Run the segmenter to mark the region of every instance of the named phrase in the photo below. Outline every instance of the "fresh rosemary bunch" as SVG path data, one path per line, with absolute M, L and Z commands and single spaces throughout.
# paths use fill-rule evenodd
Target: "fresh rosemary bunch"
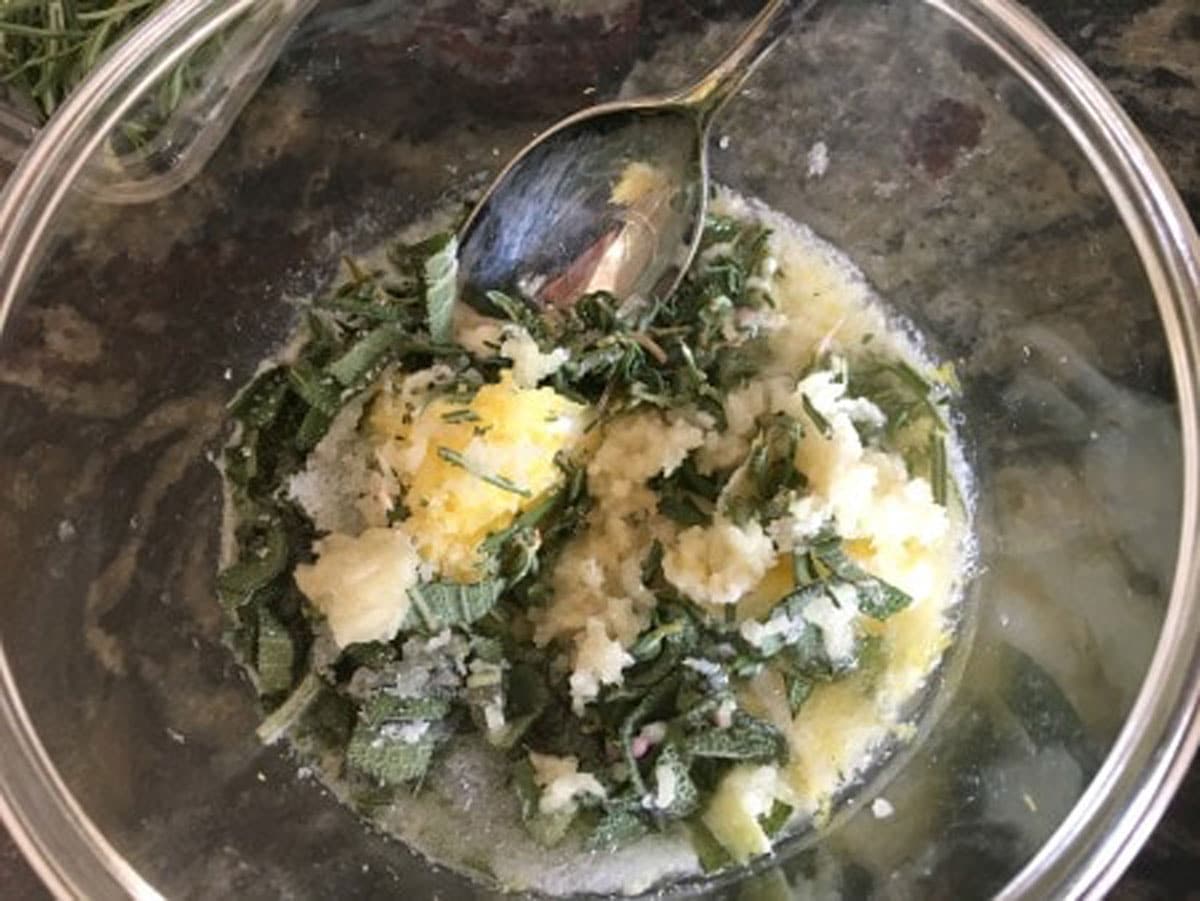
M 14 0 L 0 0 L 0 81 L 28 97 L 44 119 L 48 119 L 98 62 L 106 51 L 162 5 L 166 0 Z

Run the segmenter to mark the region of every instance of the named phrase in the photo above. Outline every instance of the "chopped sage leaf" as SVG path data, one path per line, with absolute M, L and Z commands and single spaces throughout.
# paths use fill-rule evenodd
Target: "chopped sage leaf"
M 480 422 L 481 418 L 478 414 L 469 408 L 460 408 L 442 414 L 441 419 L 445 422 L 452 424 Z
M 784 677 L 789 707 L 793 717 L 797 715 L 811 694 L 814 686 L 812 680 L 804 676 L 786 673 Z
M 217 581 L 218 595 L 226 609 L 234 609 L 248 603 L 257 591 L 283 574 L 287 566 L 289 555 L 287 535 L 281 520 L 269 515 L 267 521 L 255 529 L 255 536 L 244 545 L 239 559 L 219 574 Z
M 650 832 L 650 827 L 645 818 L 631 805 L 613 807 L 606 811 L 587 838 L 585 848 L 590 851 L 610 852 L 634 841 Z
M 698 810 L 701 802 L 699 790 L 690 775 L 688 762 L 675 744 L 667 744 L 657 758 L 654 765 L 652 789 L 656 814 L 672 819 L 679 819 L 689 816 Z
M 360 722 L 353 732 L 346 750 L 346 763 L 350 769 L 385 786 L 398 786 L 422 779 L 431 764 L 437 743 L 433 738 L 423 737 L 409 741 L 400 738 L 388 739 L 378 730 L 363 726 Z
M 732 725 L 726 729 L 711 729 L 688 736 L 683 745 L 687 754 L 696 758 L 712 758 L 769 763 L 787 760 L 787 743 L 783 735 L 774 726 L 738 710 L 734 715 Z
M 457 259 L 458 245 L 457 238 L 451 233 L 431 240 L 427 247 L 432 252 L 425 261 L 423 271 L 423 281 L 428 331 L 431 339 L 438 343 L 449 343 L 453 338 L 453 316 L 457 285 L 458 263 Z
M 809 552 L 836 577 L 853 586 L 857 593 L 857 602 L 860 610 L 875 619 L 884 620 L 912 604 L 912 598 L 904 592 L 865 571 L 846 554 L 841 539 L 831 533 L 814 540 Z
M 770 417 L 761 427 L 742 466 L 731 478 L 722 499 L 727 515 L 739 525 L 757 517 L 760 521 L 768 521 L 784 514 L 792 492 L 805 487 L 805 478 L 795 466 L 796 451 L 803 433 L 803 427 L 798 421 L 784 413 L 777 413 Z
M 450 705 L 444 699 L 433 697 L 405 698 L 379 693 L 368 699 L 359 712 L 359 718 L 346 751 L 347 765 L 353 770 L 386 786 L 397 786 L 423 778 L 431 762 L 435 749 L 446 737 L 435 725 L 449 713 Z
M 760 824 L 767 835 L 773 838 L 777 836 L 791 820 L 793 811 L 792 807 L 780 801 L 776 800 L 768 813 L 760 819 Z
M 366 725 L 373 728 L 391 723 L 406 723 L 442 720 L 450 711 L 450 704 L 445 699 L 433 696 L 411 697 L 400 697 L 381 692 L 372 696 L 362 708 L 360 712 L 360 721 Z
M 464 584 L 442 581 L 425 583 L 415 587 L 409 591 L 412 604 L 405 627 L 426 634 L 434 634 L 449 626 L 461 627 L 470 625 L 480 620 L 492 610 L 505 587 L 504 580 L 490 579 L 474 584 Z
M 288 629 L 267 606 L 258 607 L 258 629 L 256 663 L 260 690 L 265 696 L 284 692 L 291 688 L 297 658 L 295 643 Z

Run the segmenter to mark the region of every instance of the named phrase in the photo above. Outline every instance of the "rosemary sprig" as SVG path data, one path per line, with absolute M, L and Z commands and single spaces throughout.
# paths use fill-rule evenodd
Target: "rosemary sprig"
M 465 470 L 475 477 L 495 487 L 527 499 L 532 497 L 532 493 L 527 489 L 500 475 L 481 471 L 471 466 L 462 454 L 447 447 L 439 446 L 437 450 L 439 458 L 449 464 Z
M 166 0 L 128 0 L 114 4 L 108 0 L 11 0 L 0 7 L 0 82 L 12 85 L 30 97 L 45 118 L 49 118 L 107 50 L 158 8 Z
M 29 99 L 43 122 L 49 119 L 110 49 L 165 4 L 165 0 L 0 0 L 0 85 L 8 86 Z M 157 90 L 121 128 L 115 152 L 139 149 L 151 141 L 190 93 L 199 86 L 212 50 L 220 45 L 219 38 L 201 48 L 163 79 Z

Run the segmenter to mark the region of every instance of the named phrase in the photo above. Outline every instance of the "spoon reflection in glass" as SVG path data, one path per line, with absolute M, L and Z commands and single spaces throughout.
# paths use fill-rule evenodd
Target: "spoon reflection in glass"
M 685 90 L 661 96 L 602 104 L 576 113 L 539 135 L 505 167 L 472 212 L 460 232 L 459 296 L 485 309 L 487 291 L 504 291 L 539 307 L 567 307 L 586 294 L 605 290 L 621 303 L 631 298 L 665 297 L 677 285 L 695 253 L 702 229 L 708 198 L 707 139 L 712 120 L 784 33 L 798 7 L 814 7 L 814 0 L 770 0 L 735 45 L 700 81 Z

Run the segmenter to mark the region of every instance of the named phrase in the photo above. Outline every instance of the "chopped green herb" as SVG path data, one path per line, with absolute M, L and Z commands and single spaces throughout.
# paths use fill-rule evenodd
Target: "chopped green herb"
M 669 476 L 655 479 L 651 484 L 658 496 L 658 506 L 661 513 L 683 526 L 707 525 L 711 523 L 724 481 L 716 476 L 704 476 L 697 471 L 693 458 L 689 457 Z
M 353 770 L 386 786 L 396 786 L 421 779 L 430 765 L 434 751 L 446 736 L 435 725 L 449 714 L 450 706 L 446 701 L 436 697 L 402 698 L 380 693 L 371 697 L 359 711 L 359 718 L 346 751 L 347 765 Z
M 428 582 L 409 590 L 412 608 L 406 623 L 406 627 L 429 634 L 436 633 L 449 626 L 468 626 L 480 620 L 493 609 L 505 586 L 504 580 L 492 579 L 473 584 L 463 584 L 447 582 Z
M 515 747 L 546 709 L 550 701 L 550 692 L 540 672 L 530 664 L 516 664 L 507 676 L 504 707 L 505 724 L 501 729 L 488 732 L 486 736 L 489 743 L 495 747 L 505 750 Z
M 398 786 L 421 779 L 431 763 L 437 742 L 431 738 L 424 737 L 411 740 L 400 738 L 389 739 L 379 730 L 364 727 L 360 724 L 354 731 L 346 750 L 346 761 L 349 768 L 386 786 Z
M 952 388 L 942 381 L 932 381 L 924 377 L 905 361 L 875 355 L 856 361 L 850 372 L 849 396 L 865 398 L 875 404 L 884 414 L 887 423 L 882 435 L 866 434 L 867 441 L 880 442 L 891 449 L 907 454 L 916 450 L 925 451 L 925 435 L 930 432 L 945 433 L 946 425 L 941 406 L 950 395 Z
M 363 383 L 397 347 L 406 337 L 404 331 L 393 323 L 385 323 L 377 327 L 354 344 L 338 359 L 329 368 L 329 373 L 341 386 L 350 387 Z
M 342 387 L 335 377 L 318 371 L 310 364 L 301 359 L 289 366 L 287 372 L 288 380 L 293 390 L 310 406 L 329 416 L 335 415 L 342 405 L 341 399 Z
M 634 841 L 650 832 L 650 826 L 634 805 L 626 804 L 608 809 L 589 835 L 585 845 L 586 850 L 609 852 Z
M 264 522 L 254 524 L 251 536 L 246 539 L 242 546 L 241 554 L 235 563 L 221 572 L 217 581 L 218 595 L 227 609 L 234 609 L 250 602 L 256 592 L 285 572 L 289 555 L 288 538 L 282 522 L 275 516 L 267 514 Z
M 296 647 L 289 630 L 268 607 L 258 607 L 258 635 L 256 661 L 260 691 L 265 695 L 279 694 L 291 688 L 296 662 Z
M 523 327 L 533 338 L 544 340 L 547 332 L 546 322 L 540 315 L 527 304 L 499 291 L 488 291 L 486 296 L 493 309 L 512 322 Z
M 467 408 L 462 408 L 450 411 L 442 415 L 442 420 L 450 424 L 471 423 L 481 421 L 481 417 L 471 409 Z
M 328 431 L 334 417 L 324 410 L 314 406 L 309 409 L 296 432 L 294 444 L 297 450 L 305 453 L 316 447 Z
M 784 676 L 789 708 L 793 716 L 797 715 L 805 702 L 811 694 L 814 686 L 812 680 L 803 676 L 788 673 Z
M 688 829 L 693 848 L 696 852 L 702 869 L 706 873 L 710 873 L 724 869 L 734 863 L 729 853 L 725 848 L 713 835 L 704 823 L 698 819 L 694 818 L 688 822 Z
M 437 450 L 438 456 L 444 461 L 469 472 L 477 478 L 493 486 L 525 498 L 531 498 L 533 493 L 503 476 L 491 473 L 483 472 L 471 466 L 462 454 L 444 446 L 440 446 Z
M 787 414 L 777 413 L 768 418 L 761 428 L 744 463 L 730 479 L 727 491 L 722 498 L 726 513 L 735 523 L 742 524 L 755 518 L 765 522 L 783 515 L 793 492 L 804 487 L 807 481 L 795 465 L 796 451 L 803 433 L 803 426 Z
M 0 84 L 12 85 L 31 100 L 43 120 L 49 119 L 111 48 L 165 4 L 166 0 L 10 0 L 0 8 Z M 121 138 L 139 148 L 147 143 L 205 77 L 205 71 L 220 46 L 220 39 L 203 47 L 169 73 L 141 105 L 139 118 L 125 122 Z
M 807 394 L 802 394 L 802 403 L 805 413 L 817 429 L 820 435 L 824 438 L 828 439 L 832 437 L 833 432 L 832 427 L 827 418 L 819 412 L 810 399 Z
M 294 727 L 318 698 L 327 689 L 324 681 L 315 673 L 310 672 L 291 693 L 286 700 L 264 719 L 255 732 L 261 743 L 268 746 L 273 744 Z
M 513 766 L 513 785 L 520 802 L 522 819 L 527 830 L 533 838 L 545 847 L 552 847 L 560 843 L 565 837 L 575 819 L 576 811 L 572 806 L 552 813 L 543 813 L 540 806 L 541 792 L 534 779 L 533 768 L 527 759 L 523 759 Z
M 427 245 L 430 254 L 425 261 L 423 271 L 423 281 L 428 330 L 431 340 L 440 343 L 449 343 L 453 337 L 453 315 L 457 284 L 458 264 L 457 257 L 458 247 L 457 238 L 451 233 L 430 240 Z
M 271 424 L 278 416 L 288 389 L 287 371 L 281 367 L 273 367 L 258 374 L 230 401 L 228 408 L 231 414 L 246 426 L 252 428 L 262 428 Z
M 794 582 L 798 588 L 803 588 L 828 578 L 829 571 L 820 562 L 818 558 L 808 551 L 801 549 L 795 549 L 792 554 L 792 566 Z
M 656 758 L 653 771 L 653 788 L 655 800 L 655 810 L 658 815 L 671 819 L 680 819 L 691 815 L 699 809 L 701 801 L 699 790 L 690 774 L 689 762 L 675 744 L 667 744 Z
M 683 745 L 690 757 L 760 762 L 780 762 L 787 758 L 787 743 L 783 735 L 772 725 L 737 710 L 730 728 L 724 729 L 710 729 L 690 736 Z
M 934 431 L 930 437 L 930 481 L 932 488 L 935 502 L 944 507 L 948 503 L 949 485 L 950 481 L 948 468 L 946 444 L 944 435 Z
M 534 640 L 559 589 L 556 563 L 608 502 L 589 493 L 587 456 L 556 458 L 562 479 L 540 496 L 434 437 L 428 448 L 442 461 L 526 502 L 523 510 L 496 525 L 478 549 L 478 582 L 454 582 L 423 570 L 395 639 L 337 648 L 319 614 L 299 596 L 288 567 L 311 560 L 317 528 L 287 500 L 287 483 L 348 404 L 386 376 L 390 384 L 438 364 L 445 369 L 427 395 L 442 404 L 439 423 L 484 433 L 489 427 L 471 405 L 481 386 L 495 383 L 511 364 L 496 342 L 470 352 L 452 342 L 457 270 L 455 238 L 447 233 L 413 246 L 396 246 L 378 269 L 346 260 L 347 278 L 308 312 L 306 341 L 287 363 L 262 371 L 229 405 L 241 428 L 225 455 L 224 470 L 239 519 L 236 561 L 218 577 L 218 593 L 230 612 L 232 640 L 249 661 L 267 704 L 284 699 L 263 725 L 262 739 L 321 732 L 343 756 L 362 802 L 379 805 L 428 776 L 443 744 L 469 728 L 508 759 L 523 822 L 539 843 L 556 846 L 572 834 L 592 850 L 610 850 L 656 830 L 687 827 L 706 871 L 732 862 L 699 818 L 724 777 L 735 765 L 785 765 L 790 749 L 783 731 L 737 706 L 747 682 L 766 671 L 781 681 L 793 716 L 820 685 L 858 673 L 866 686 L 887 662 L 887 646 L 856 621 L 852 648 L 833 660 L 815 604 L 883 620 L 912 603 L 910 596 L 856 564 L 831 526 L 812 538 L 791 537 L 788 546 L 794 587 L 759 622 L 744 622 L 746 605 L 729 605 L 715 614 L 667 579 L 663 562 L 678 530 L 724 520 L 789 537 L 810 487 L 796 462 L 807 432 L 830 438 L 835 428 L 806 394 L 794 416 L 765 403 L 753 424 L 739 423 L 740 456 L 714 465 L 708 444 L 647 483 L 655 503 L 627 518 L 626 526 L 659 536 L 644 551 L 620 549 L 629 566 L 602 578 L 601 593 L 633 598 L 645 624 L 638 636 L 621 635 L 626 666 L 583 703 L 568 665 L 578 650 L 578 634 Z M 558 393 L 593 407 L 595 430 L 634 409 L 677 411 L 716 433 L 746 414 L 729 394 L 770 360 L 770 343 L 752 326 L 770 306 L 769 231 L 735 219 L 711 218 L 701 240 L 706 252 L 673 296 L 623 304 L 604 292 L 586 296 L 571 309 L 544 313 L 496 291 L 486 297 L 491 312 L 527 331 L 543 352 L 564 347 L 569 359 L 548 381 Z M 854 420 L 865 445 L 902 454 L 912 473 L 928 474 L 937 501 L 946 503 L 946 426 L 941 413 L 952 387 L 949 377 L 924 377 L 908 364 L 858 350 L 861 360 L 825 355 L 819 361 L 852 396 L 870 399 L 885 415 Z M 574 757 L 578 771 L 597 777 L 606 795 L 580 794 L 558 809 L 545 811 L 528 752 Z M 792 809 L 779 802 L 759 822 L 772 837 L 792 819 Z M 405 526 L 403 494 L 390 521 Z M 329 728 L 316 722 L 327 707 Z
M 833 575 L 856 589 L 858 606 L 861 611 L 876 619 L 884 620 L 912 604 L 912 598 L 901 590 L 868 573 L 850 559 L 845 551 L 840 538 L 828 532 L 812 542 L 809 553 Z
M 777 836 L 791 820 L 793 809 L 788 805 L 780 801 L 775 801 L 770 812 L 760 819 L 761 826 L 768 836 L 773 837 Z

